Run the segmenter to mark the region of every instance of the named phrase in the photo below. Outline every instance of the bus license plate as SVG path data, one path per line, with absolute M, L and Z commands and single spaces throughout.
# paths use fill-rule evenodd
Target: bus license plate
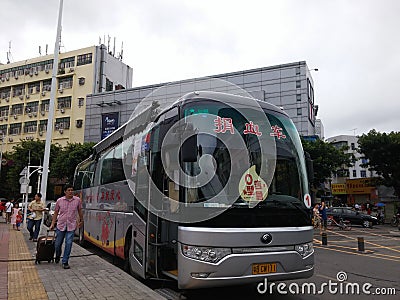
M 252 267 L 252 274 L 255 275 L 263 274 L 276 273 L 277 271 L 277 264 L 275 263 L 265 263 L 261 264 L 253 264 Z

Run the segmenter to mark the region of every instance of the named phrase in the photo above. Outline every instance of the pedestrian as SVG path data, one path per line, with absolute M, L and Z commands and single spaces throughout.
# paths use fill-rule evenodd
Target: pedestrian
M 28 209 L 31 213 L 28 219 L 28 221 L 27 228 L 30 234 L 30 236 L 29 240 L 33 240 L 33 242 L 36 242 L 38 238 L 39 233 L 43 215 L 43 211 L 45 210 L 45 206 L 41 198 L 43 194 L 39 193 L 35 193 L 34 200 L 29 204 Z
M 65 238 L 65 244 L 64 253 L 62 257 L 62 267 L 65 269 L 70 269 L 69 263 L 69 259 L 72 247 L 74 235 L 77 225 L 77 217 L 79 214 L 79 220 L 78 227 L 80 228 L 83 224 L 83 219 L 81 199 L 73 194 L 74 193 L 72 185 L 67 184 L 63 188 L 65 196 L 61 197 L 57 200 L 54 213 L 52 219 L 50 230 L 53 230 L 57 221 L 56 231 L 55 252 L 56 252 L 55 263 L 59 263 L 62 251 L 62 245 Z
M 321 231 L 324 230 L 324 232 L 327 228 L 327 214 L 326 210 L 325 201 L 323 200 L 322 199 L 321 204 L 318 209 L 321 219 Z
M 314 208 L 313 209 L 313 224 L 315 229 L 319 228 L 321 232 L 321 219 L 320 217 L 318 207 L 319 209 L 319 204 L 315 204 Z
M 6 223 L 10 223 L 11 221 L 11 217 L 13 210 L 13 205 L 14 207 L 13 202 L 15 200 L 10 200 L 12 201 L 8 201 L 5 206 L 6 210 Z
M 19 232 L 21 230 L 19 229 L 22 222 L 22 212 L 19 208 L 18 213 L 16 217 L 16 227 Z
M 17 229 L 16 226 L 16 220 L 18 213 L 20 209 L 19 208 L 19 204 L 17 203 L 15 203 L 14 207 L 12 209 L 11 222 L 11 223 L 13 227 L 13 229 Z

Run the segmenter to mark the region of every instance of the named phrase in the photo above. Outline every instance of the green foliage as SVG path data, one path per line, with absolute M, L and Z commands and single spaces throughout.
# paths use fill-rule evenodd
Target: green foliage
M 313 160 L 314 174 L 314 184 L 317 185 L 324 182 L 326 179 L 331 178 L 337 169 L 343 166 L 350 167 L 353 161 L 354 157 L 350 154 L 345 153 L 342 151 L 347 149 L 337 149 L 331 144 L 318 139 L 319 140 L 313 141 L 307 141 L 302 138 L 302 142 L 304 151 L 309 153 L 312 160 Z
M 2 154 L 9 163 L 1 169 L 1 182 L 6 184 L 0 184 L 0 196 L 8 198 L 21 198 L 19 180 L 21 171 L 27 166 L 30 161 L 30 166 L 38 166 L 42 165 L 44 155 L 45 141 L 25 141 L 21 140 L 17 145 L 13 147 L 13 151 Z M 63 148 L 57 144 L 52 144 L 50 150 L 50 155 L 49 166 L 50 170 L 49 177 L 58 180 L 66 180 L 72 183 L 73 178 L 76 165 L 88 157 L 92 152 L 93 143 L 87 143 L 81 144 L 75 143 L 69 144 Z M 36 192 L 35 188 L 38 180 L 38 173 L 34 172 L 30 178 L 30 184 L 34 187 L 32 192 Z M 48 182 L 47 195 L 51 195 L 53 193 L 51 184 Z
M 69 183 L 73 183 L 74 172 L 77 164 L 81 162 L 92 154 L 92 148 L 95 143 L 83 143 L 85 144 L 74 143 L 70 144 L 70 142 L 61 152 L 57 157 L 54 163 L 50 168 L 54 171 L 51 177 L 55 177 L 61 180 L 66 178 Z
M 30 166 L 37 166 L 42 165 L 42 162 L 44 154 L 45 145 L 44 141 L 22 141 L 13 147 L 13 151 L 5 154 L 8 160 L 11 162 L 9 167 L 4 170 L 6 174 L 5 179 L 6 184 L 2 188 L 2 192 L 10 198 L 13 197 L 18 198 L 20 197 L 19 193 L 20 187 L 19 180 L 21 176 L 18 174 L 27 166 L 30 161 Z M 50 151 L 50 165 L 54 160 L 56 156 L 57 156 L 61 149 L 58 144 L 52 144 Z M 37 182 L 38 175 L 36 171 L 30 178 L 30 182 Z
M 382 133 L 376 131 L 376 130 L 372 130 L 367 134 L 363 134 L 358 140 L 359 148 L 358 150 L 368 162 L 363 167 L 369 167 L 370 170 L 375 171 L 383 178 L 383 184 L 393 187 L 398 197 L 400 194 L 400 132 Z

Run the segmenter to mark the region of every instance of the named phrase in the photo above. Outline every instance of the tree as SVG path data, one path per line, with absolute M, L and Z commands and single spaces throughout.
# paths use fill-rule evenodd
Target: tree
M 400 132 L 380 133 L 373 129 L 366 134 L 363 134 L 358 140 L 359 147 L 358 151 L 364 156 L 361 158 L 367 159 L 367 163 L 364 164 L 363 167 L 369 167 L 369 170 L 374 171 L 382 177 L 382 182 L 384 185 L 393 187 L 397 196 L 400 196 Z
M 6 153 L 8 160 L 12 162 L 6 170 L 7 171 L 6 178 L 6 183 L 2 190 L 9 198 L 13 197 L 17 197 L 20 191 L 20 185 L 19 183 L 20 173 L 29 163 L 33 166 L 37 166 L 42 165 L 42 161 L 44 154 L 45 145 L 44 141 L 25 141 L 21 140 L 18 144 L 13 147 L 13 151 Z M 52 144 L 50 151 L 50 165 L 54 160 L 56 156 L 57 156 L 61 149 L 58 144 Z M 35 182 L 36 184 L 37 182 L 38 175 L 36 171 L 30 178 L 30 185 L 36 188 Z
M 62 149 L 62 150 L 55 160 L 53 165 L 51 166 L 52 172 L 52 177 L 57 178 L 61 180 L 65 179 L 72 184 L 75 170 L 76 166 L 85 159 L 89 157 L 93 152 L 92 148 L 95 143 L 86 143 L 82 144 L 76 143 L 68 143 L 68 145 Z
M 331 178 L 337 169 L 341 168 L 343 165 L 348 167 L 352 165 L 354 158 L 352 154 L 343 152 L 348 149 L 339 149 L 335 148 L 332 144 L 325 142 L 319 139 L 315 141 L 309 141 L 302 139 L 302 142 L 304 151 L 309 153 L 312 160 L 313 160 L 314 174 L 314 185 L 318 185 L 326 181 L 326 179 Z

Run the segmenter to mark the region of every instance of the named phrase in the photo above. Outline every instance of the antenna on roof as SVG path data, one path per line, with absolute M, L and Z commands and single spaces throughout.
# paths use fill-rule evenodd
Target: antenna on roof
M 47 56 L 48 52 L 48 44 L 46 44 L 45 53 Z
M 11 48 L 11 41 L 9 41 L 9 49 L 7 53 L 7 64 L 11 63 L 10 62 L 11 57 L 12 59 Z
M 123 56 L 123 40 L 121 43 L 121 51 L 119 55 L 119 60 L 121 60 L 122 62 Z
M 39 44 L 39 55 L 41 56 L 42 55 L 41 52 L 41 46 Z
M 112 55 L 115 56 L 115 49 L 116 37 L 114 37 L 113 51 Z

